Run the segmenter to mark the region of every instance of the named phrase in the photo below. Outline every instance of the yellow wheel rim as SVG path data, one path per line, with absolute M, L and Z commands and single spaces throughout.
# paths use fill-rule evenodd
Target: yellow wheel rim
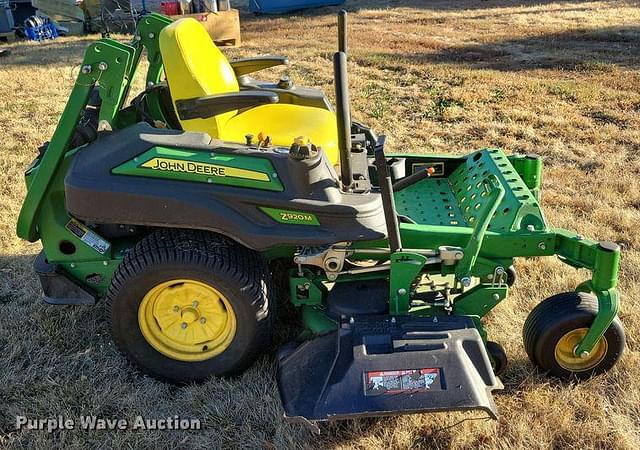
M 141 332 L 149 344 L 156 350 L 166 356 L 176 360 L 193 362 L 206 360 L 215 356 L 227 349 L 233 340 L 236 330 L 236 318 L 232 306 L 225 296 L 209 285 L 198 281 L 186 279 L 177 279 L 158 284 L 145 295 L 138 309 L 138 321 Z
M 606 356 L 608 349 L 608 343 L 604 336 L 599 339 L 594 347 L 587 357 L 583 358 L 575 354 L 575 349 L 587 333 L 588 328 L 579 328 L 565 334 L 557 343 L 555 349 L 555 359 L 562 368 L 573 372 L 577 372 L 589 370 L 597 366 Z

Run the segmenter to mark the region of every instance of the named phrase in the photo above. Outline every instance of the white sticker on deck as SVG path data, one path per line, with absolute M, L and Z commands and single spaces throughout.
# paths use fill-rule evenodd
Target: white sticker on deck
M 380 371 L 365 372 L 365 395 L 395 394 L 410 391 L 422 391 L 429 390 L 433 387 L 439 390 L 441 387 L 439 382 L 434 384 L 439 377 L 439 369 L 435 368 L 424 368 L 420 369 Z

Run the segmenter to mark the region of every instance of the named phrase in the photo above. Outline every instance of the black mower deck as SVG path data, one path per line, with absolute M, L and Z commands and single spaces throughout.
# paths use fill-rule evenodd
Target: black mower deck
M 502 388 L 502 384 L 494 375 L 480 335 L 469 318 L 452 316 L 419 317 L 361 316 L 353 321 L 344 323 L 338 330 L 302 344 L 291 354 L 282 358 L 279 363 L 278 382 L 286 417 L 292 420 L 304 420 L 321 421 L 354 417 L 377 416 L 407 413 L 478 409 L 486 411 L 493 418 L 497 417 L 496 408 L 490 392 Z

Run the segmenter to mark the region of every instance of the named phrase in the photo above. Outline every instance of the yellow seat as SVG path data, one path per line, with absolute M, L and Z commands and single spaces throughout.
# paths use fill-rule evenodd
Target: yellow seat
M 313 107 L 277 103 L 262 105 L 238 111 L 231 111 L 206 119 L 179 120 L 183 129 L 189 131 L 207 132 L 211 137 L 234 142 L 244 142 L 246 134 L 270 136 L 274 145 L 289 147 L 297 136 L 304 136 L 323 149 L 333 164 L 338 164 L 338 152 L 336 118 L 333 112 Z M 160 49 L 174 109 L 176 101 L 219 94 L 239 92 L 239 86 L 234 71 L 224 55 L 215 45 L 202 25 L 192 18 L 180 19 L 165 27 L 161 32 L 159 37 Z

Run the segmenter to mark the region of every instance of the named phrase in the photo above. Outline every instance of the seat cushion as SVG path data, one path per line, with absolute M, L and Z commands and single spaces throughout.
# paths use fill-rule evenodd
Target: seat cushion
M 222 129 L 218 137 L 224 140 L 235 142 L 244 142 L 246 134 L 252 134 L 257 137 L 260 132 L 271 137 L 273 145 L 289 147 L 297 137 L 302 136 L 310 139 L 313 144 L 322 148 L 334 165 L 339 162 L 336 114 L 329 111 L 317 108 L 285 104 L 270 104 L 252 108 L 240 113 L 228 120 Z

